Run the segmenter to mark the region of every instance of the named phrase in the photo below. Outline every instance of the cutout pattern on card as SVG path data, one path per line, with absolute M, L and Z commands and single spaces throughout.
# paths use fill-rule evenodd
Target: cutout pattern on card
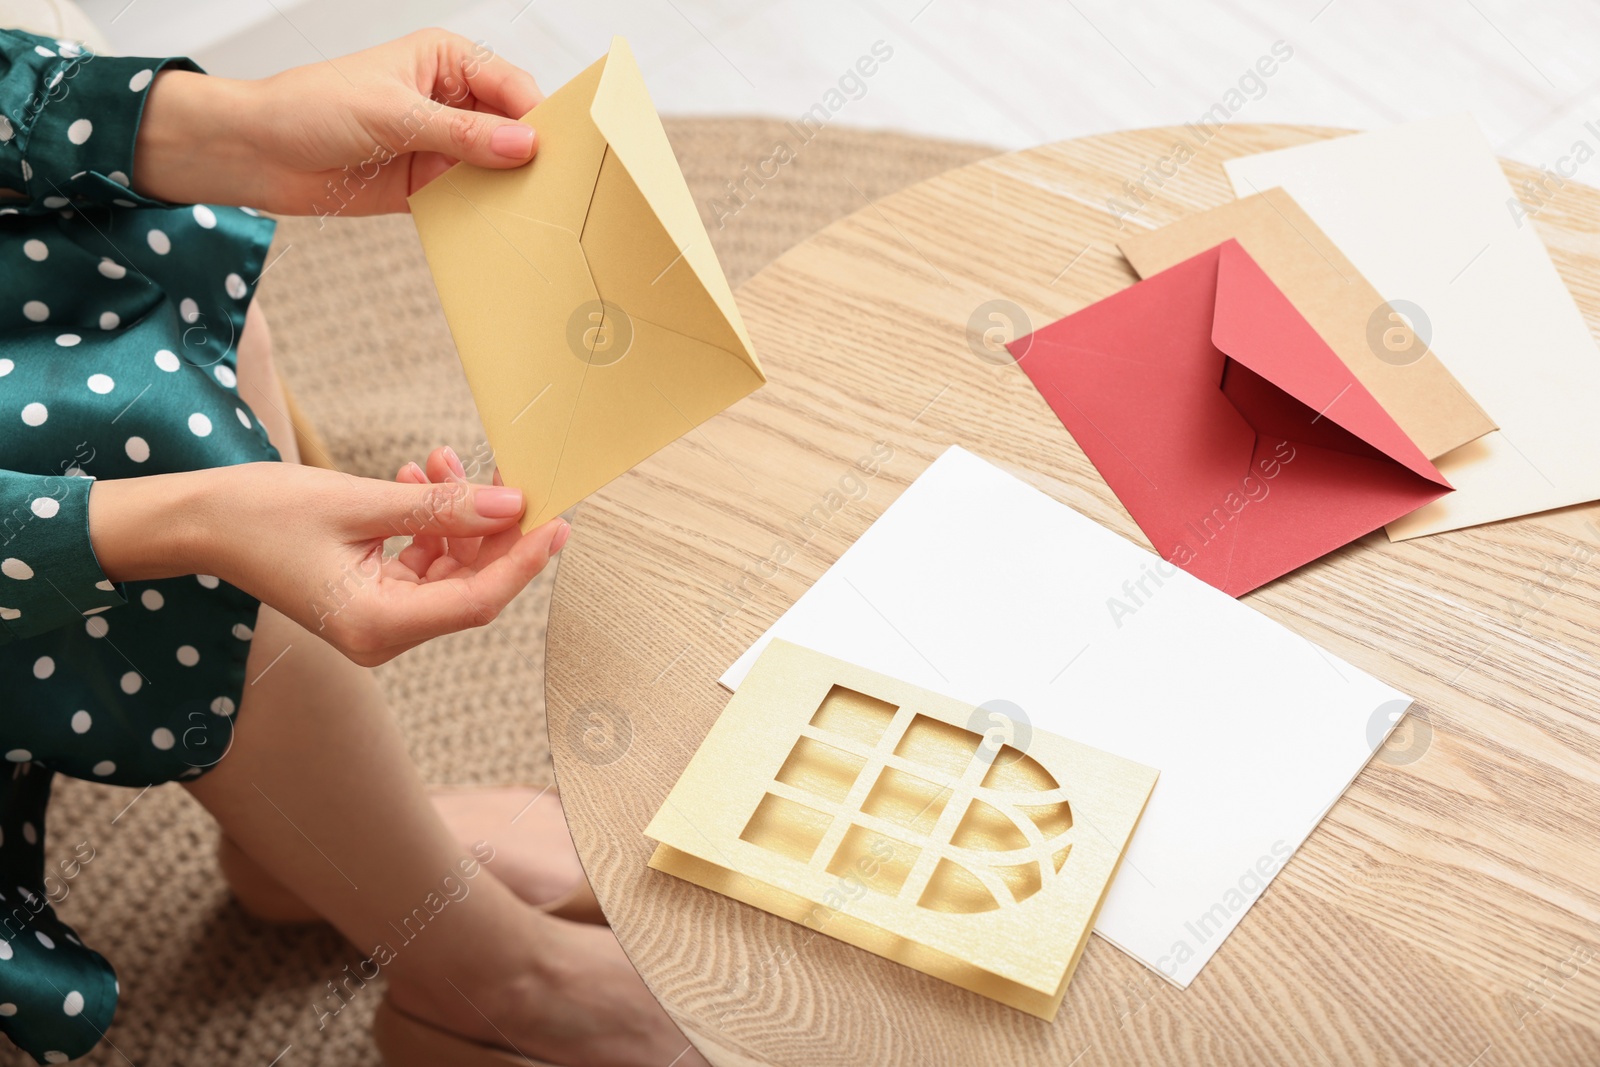
M 1041 764 L 1011 746 L 991 747 L 982 735 L 837 685 L 830 688 L 740 833 L 741 839 L 835 874 L 870 872 L 869 888 L 934 911 L 954 914 L 986 911 L 1021 903 L 1056 880 L 1071 852 L 1072 815 L 1067 792 Z

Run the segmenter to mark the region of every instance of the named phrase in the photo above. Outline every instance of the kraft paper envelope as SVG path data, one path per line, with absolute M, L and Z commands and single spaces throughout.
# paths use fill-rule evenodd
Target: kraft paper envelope
M 524 530 L 546 521 L 755 389 L 766 380 L 627 43 L 616 37 L 609 53 L 521 119 L 539 131 L 539 154 L 527 166 L 502 172 L 458 164 L 410 197 L 410 207 L 463 365 L 504 481 L 529 496 Z
M 1457 491 L 1387 526 L 1391 539 L 1405 539 L 1600 499 L 1600 350 L 1480 129 L 1468 114 L 1408 124 L 1229 161 L 1224 165 L 1240 196 L 1281 185 L 1385 298 L 1396 305 L 1404 301 L 1445 366 L 1497 423 L 1498 430 L 1439 459 L 1438 467 Z
M 971 453 L 953 446 L 930 465 L 722 677 L 723 685 L 741 690 L 751 665 L 772 639 L 787 640 L 972 705 L 1006 712 L 1018 727 L 1050 732 L 1159 770 L 1160 776 L 1096 922 L 1095 931 L 1179 986 L 1187 986 L 1385 739 L 1411 700 L 1370 675 Z M 1004 535 L 1004 547 L 975 562 L 970 539 L 950 534 L 971 526 L 975 516 Z
M 1432 460 L 1495 429 L 1494 423 L 1355 267 L 1282 189 L 1274 188 L 1184 218 L 1159 229 L 1120 241 L 1119 249 L 1144 279 L 1231 239 L 1236 240 L 1423 453 Z
M 649 865 L 1046 1019 L 1054 1018 L 1118 865 L 1157 779 L 1155 770 L 797 645 L 775 640 L 767 646 L 644 832 L 659 843 Z

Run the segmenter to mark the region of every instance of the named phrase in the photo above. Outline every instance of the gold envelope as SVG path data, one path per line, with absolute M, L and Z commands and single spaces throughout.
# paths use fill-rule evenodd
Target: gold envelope
M 1120 250 L 1139 275 L 1146 278 L 1230 239 L 1235 238 L 1430 461 L 1497 428 L 1494 423 L 1398 314 L 1283 189 L 1274 187 L 1119 242 Z
M 465 372 L 504 481 L 528 494 L 523 529 L 542 524 L 765 382 L 737 308 L 628 45 L 616 37 L 610 52 L 522 118 L 539 132 L 539 153 L 529 165 L 505 172 L 458 164 L 409 197 L 409 203 Z
M 778 639 L 765 649 L 644 832 L 658 843 L 649 865 L 1039 1017 L 1053 1019 L 1108 889 L 1157 777 L 1157 771 L 1001 716 Z

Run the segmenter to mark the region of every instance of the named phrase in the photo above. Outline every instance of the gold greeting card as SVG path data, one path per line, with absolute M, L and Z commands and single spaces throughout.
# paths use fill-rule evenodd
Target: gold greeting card
M 649 865 L 1045 1019 L 1053 1018 L 1156 779 L 1155 770 L 1016 722 L 1002 742 L 989 727 L 1005 722 L 992 713 L 784 641 L 773 640 L 756 662 L 644 833 L 659 843 Z

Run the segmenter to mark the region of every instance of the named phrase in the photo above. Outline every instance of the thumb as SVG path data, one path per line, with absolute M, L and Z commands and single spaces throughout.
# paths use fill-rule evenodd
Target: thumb
M 487 168 L 509 168 L 522 165 L 532 159 L 537 147 L 537 137 L 533 128 L 521 122 L 501 116 L 446 107 L 431 116 L 421 131 L 414 147 Z
M 461 482 L 452 481 L 420 485 L 378 481 L 373 487 L 366 532 L 373 536 L 409 536 L 480 537 L 496 533 L 515 526 L 525 510 L 524 494 L 519 489 L 497 486 L 478 486 Z

